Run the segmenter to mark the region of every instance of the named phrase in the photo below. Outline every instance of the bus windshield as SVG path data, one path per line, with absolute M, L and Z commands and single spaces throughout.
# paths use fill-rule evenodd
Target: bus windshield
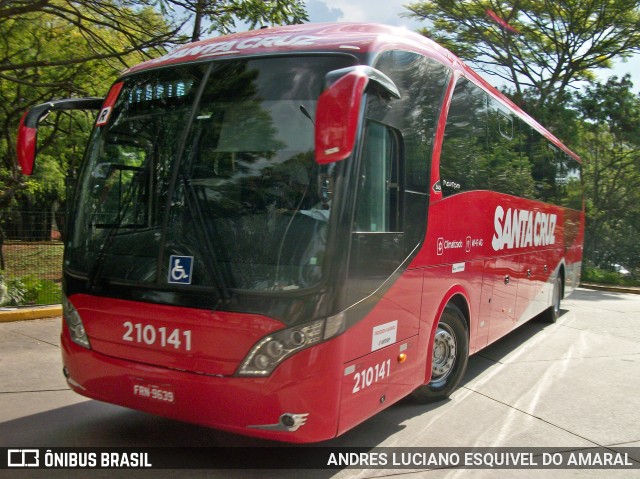
M 155 70 L 127 77 L 106 123 L 95 128 L 87 153 L 76 196 L 75 218 L 67 247 L 66 268 L 92 282 L 112 281 L 170 288 L 200 287 L 226 290 L 235 289 L 265 292 L 286 291 L 312 287 L 322 279 L 329 216 L 332 166 L 317 166 L 313 157 L 315 104 L 324 86 L 326 72 L 352 65 L 355 60 L 342 56 L 292 56 L 221 61 Z

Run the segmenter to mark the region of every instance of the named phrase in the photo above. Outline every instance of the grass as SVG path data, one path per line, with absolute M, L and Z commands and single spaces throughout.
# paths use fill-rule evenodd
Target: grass
M 9 278 L 16 278 L 30 275 L 34 275 L 42 279 L 49 279 L 55 281 L 60 282 L 62 278 L 63 243 L 59 242 L 40 242 L 36 243 L 18 242 L 6 242 L 3 248 L 3 252 L 5 263 L 5 275 Z
M 4 243 L 3 252 L 5 265 L 4 274 L 4 281 L 7 287 L 4 298 L 0 297 L 0 303 L 15 306 L 56 304 L 60 302 L 62 274 L 63 246 L 62 242 L 39 242 L 33 243 L 12 241 Z

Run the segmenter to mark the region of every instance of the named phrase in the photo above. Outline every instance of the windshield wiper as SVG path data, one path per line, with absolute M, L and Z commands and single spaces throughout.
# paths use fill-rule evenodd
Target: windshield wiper
M 198 197 L 188 177 L 183 173 L 182 180 L 185 190 L 185 196 L 188 210 L 196 224 L 196 234 L 198 243 L 204 246 L 206 253 L 202 259 L 209 274 L 213 279 L 222 301 L 226 302 L 231 298 L 231 294 L 224 278 L 219 268 L 215 267 L 221 263 L 218 262 L 210 232 L 209 232 L 203 216 Z

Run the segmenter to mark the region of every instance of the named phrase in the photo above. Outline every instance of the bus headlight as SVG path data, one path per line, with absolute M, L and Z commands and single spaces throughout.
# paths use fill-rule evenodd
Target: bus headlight
M 63 316 L 70 332 L 71 339 L 77 344 L 88 349 L 91 349 L 90 343 L 80 316 L 75 308 L 63 293 L 62 298 Z
M 325 320 L 320 320 L 279 331 L 264 338 L 253 347 L 243 362 L 237 373 L 240 376 L 267 376 L 286 358 L 300 351 L 332 337 L 343 331 L 344 325 L 344 314 L 342 313 Z

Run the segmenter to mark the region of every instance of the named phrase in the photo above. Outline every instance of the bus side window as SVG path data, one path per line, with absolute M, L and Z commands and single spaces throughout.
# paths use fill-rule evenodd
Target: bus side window
M 418 244 L 423 240 L 426 229 L 431 173 L 431 157 L 439 114 L 451 73 L 449 69 L 435 60 L 412 52 L 397 50 L 383 52 L 376 60 L 375 67 L 389 76 L 400 90 L 402 97 L 374 113 L 373 119 L 397 129 L 402 140 L 402 163 L 400 183 L 402 187 L 401 192 L 402 217 L 400 221 L 404 233 L 405 256 L 409 256 Z
M 582 209 L 582 191 L 581 168 L 580 163 L 552 144 L 532 128 L 522 122 L 523 128 L 528 131 L 528 142 L 523 151 L 523 160 L 532 176 L 532 189 L 523 191 L 524 196 L 537 201 L 542 201 L 578 210 Z
M 544 201 L 548 196 L 548 183 L 545 178 L 547 158 L 547 153 L 546 140 L 538 132 L 522 121 L 521 122 L 521 128 L 526 134 L 526 143 L 523 149 L 523 162 L 527 165 L 526 167 L 530 170 L 533 181 L 533 189 L 530 195 L 526 196 L 531 199 L 539 201 Z
M 487 147 L 488 137 L 487 98 L 485 93 L 466 79 L 462 78 L 457 82 L 450 105 L 440 159 L 440 180 L 444 197 L 463 192 L 478 189 L 487 189 L 489 181 Z
M 526 146 L 526 130 L 520 131 L 518 122 L 514 121 L 514 117 L 501 103 L 494 99 L 489 99 L 488 130 L 489 146 L 485 156 L 488 169 L 491 173 L 487 178 L 487 183 L 485 189 L 515 196 L 524 196 L 533 189 L 533 182 L 530 168 L 523 166 L 522 151 Z
M 393 131 L 380 123 L 369 121 L 365 132 L 363 158 L 358 179 L 358 193 L 355 217 L 354 232 L 390 232 L 399 230 L 399 198 L 397 141 Z
M 582 192 L 583 188 L 582 181 L 582 169 L 580 164 L 568 155 L 564 154 L 564 158 L 566 173 L 564 178 L 564 182 L 560 198 L 560 204 L 563 206 L 578 210 L 582 209 Z
M 404 258 L 404 247 L 401 218 L 400 174 L 399 170 L 400 146 L 399 134 L 393 129 L 378 122 L 368 121 L 364 133 L 362 154 L 357 187 L 355 212 L 352 230 L 352 242 L 350 272 L 351 278 L 385 278 L 397 268 Z

